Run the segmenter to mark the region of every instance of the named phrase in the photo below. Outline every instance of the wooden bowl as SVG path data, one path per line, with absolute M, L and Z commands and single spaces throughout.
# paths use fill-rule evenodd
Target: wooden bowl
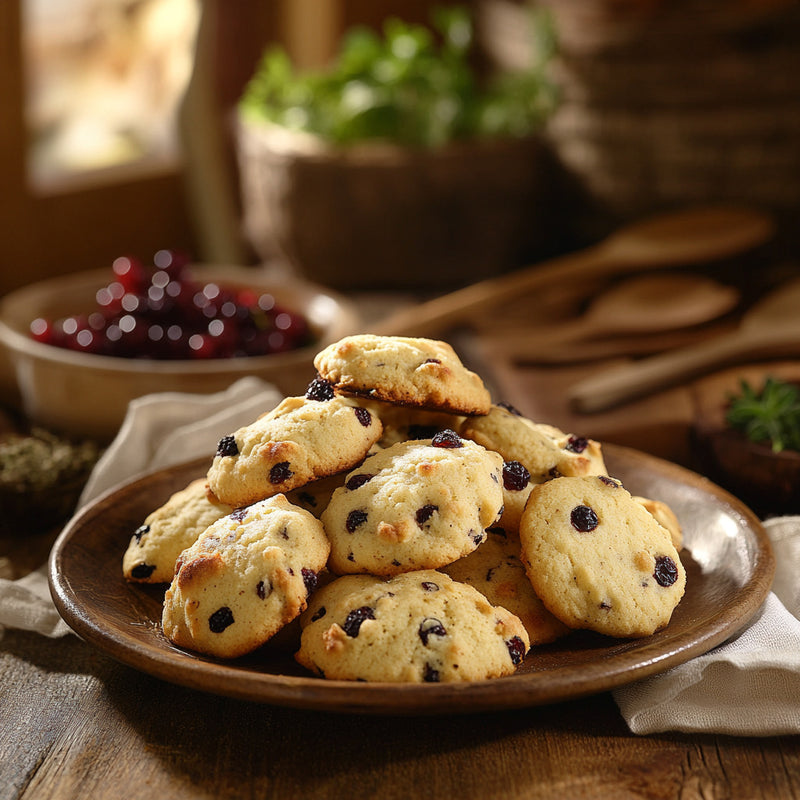
M 693 388 L 695 415 L 693 430 L 693 446 L 704 471 L 715 481 L 742 499 L 762 514 L 775 513 L 800 513 L 800 452 L 791 451 L 773 452 L 769 444 L 751 442 L 746 436 L 727 425 L 725 417 L 730 395 L 740 393 L 740 380 L 745 380 L 758 391 L 768 376 L 790 382 L 800 382 L 800 362 L 777 362 L 776 363 L 745 366 L 718 373 L 696 383 Z
M 313 357 L 320 348 L 358 330 L 359 318 L 350 302 L 332 292 L 305 281 L 270 278 L 255 269 L 209 265 L 192 267 L 196 278 L 229 286 L 246 286 L 273 294 L 277 302 L 305 315 L 317 339 L 313 345 L 281 354 L 224 359 L 162 361 L 104 356 L 72 351 L 34 341 L 28 334 L 30 322 L 37 317 L 54 318 L 93 310 L 96 291 L 109 282 L 108 270 L 83 272 L 37 283 L 11 292 L 0 300 L 0 347 L 3 351 L 5 394 L 18 403 L 30 420 L 54 431 L 105 441 L 114 437 L 132 399 L 149 393 L 171 391 L 197 393 L 211 393 L 223 390 L 240 378 L 252 375 L 274 384 L 283 395 L 302 394 L 314 375 Z

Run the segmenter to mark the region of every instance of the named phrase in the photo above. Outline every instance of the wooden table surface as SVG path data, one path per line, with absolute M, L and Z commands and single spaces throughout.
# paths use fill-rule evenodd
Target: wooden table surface
M 742 738 L 719 735 L 632 735 L 609 694 L 526 710 L 438 717 L 396 717 L 343 715 L 260 705 L 206 694 L 163 682 L 112 660 L 72 635 L 54 641 L 29 632 L 6 630 L 0 644 L 0 800 L 8 798 L 159 798 L 382 798 L 579 798 L 800 798 L 800 737 Z M 625 414 L 630 425 L 615 425 L 613 414 L 582 420 L 588 435 L 606 430 L 614 439 L 684 461 L 689 401 L 680 389 L 657 406 L 632 406 Z M 494 389 L 529 414 L 559 417 L 546 420 L 570 426 L 574 420 L 553 399 L 569 373 L 516 370 L 495 361 L 491 377 Z M 0 540 L 5 555 L 30 568 L 45 557 L 51 537 L 24 537 Z M 658 420 L 650 429 L 663 434 L 645 442 L 635 420 Z

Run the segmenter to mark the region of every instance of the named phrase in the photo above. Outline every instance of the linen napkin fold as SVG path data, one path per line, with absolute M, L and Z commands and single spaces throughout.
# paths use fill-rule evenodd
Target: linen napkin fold
M 770 736 L 800 733 L 800 576 L 800 515 L 769 519 L 764 523 L 776 556 L 776 573 L 771 592 L 757 615 L 744 631 L 711 651 L 667 671 L 613 691 L 614 698 L 631 731 L 638 734 L 672 731 L 717 733 L 746 736 Z
M 224 391 L 208 395 L 167 392 L 148 395 L 132 401 L 117 435 L 94 468 L 78 502 L 78 509 L 120 483 L 144 473 L 207 455 L 211 458 L 220 438 L 276 406 L 282 398 L 276 388 L 255 377 L 244 377 Z M 46 564 L 18 580 L 0 577 L 0 637 L 5 627 L 29 630 L 50 637 L 59 637 L 71 632 L 56 610 L 50 597 Z

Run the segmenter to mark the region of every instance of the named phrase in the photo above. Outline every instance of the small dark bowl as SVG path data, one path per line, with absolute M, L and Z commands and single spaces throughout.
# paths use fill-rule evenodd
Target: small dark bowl
M 694 386 L 695 416 L 693 431 L 693 447 L 699 466 L 710 478 L 738 496 L 762 515 L 800 513 L 800 452 L 786 450 L 775 453 L 769 444 L 752 442 L 743 434 L 733 429 L 726 423 L 725 418 L 730 396 L 740 391 L 740 381 L 745 380 L 756 389 L 760 389 L 767 377 L 771 376 L 784 381 L 800 383 L 800 362 L 777 362 L 772 364 L 756 365 L 729 370 L 700 381 Z

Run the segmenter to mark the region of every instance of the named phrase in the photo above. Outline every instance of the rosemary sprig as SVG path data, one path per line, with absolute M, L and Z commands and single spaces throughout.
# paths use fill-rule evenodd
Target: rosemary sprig
M 726 421 L 731 427 L 744 433 L 751 441 L 769 443 L 775 453 L 785 450 L 800 451 L 800 389 L 796 385 L 779 380 L 769 375 L 761 391 L 757 392 L 745 379 L 740 381 L 741 393 L 737 395 L 729 395 L 730 404 L 726 414 Z

